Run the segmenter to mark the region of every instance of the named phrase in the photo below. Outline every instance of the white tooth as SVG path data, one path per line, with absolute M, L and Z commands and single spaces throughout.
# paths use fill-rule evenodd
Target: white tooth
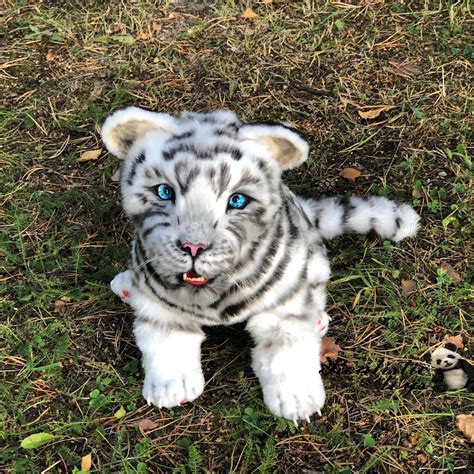
M 296 419 L 293 420 L 293 421 L 296 428 L 298 428 L 298 423 Z
M 319 416 L 322 416 L 320 408 L 319 410 L 318 408 L 317 412 Z
M 308 415 L 306 415 L 306 420 L 309 424 L 310 423 L 310 419 Z

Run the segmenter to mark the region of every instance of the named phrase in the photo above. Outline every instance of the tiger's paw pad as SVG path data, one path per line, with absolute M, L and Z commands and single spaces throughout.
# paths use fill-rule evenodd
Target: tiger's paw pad
M 296 423 L 297 420 L 308 420 L 315 412 L 320 415 L 325 401 L 325 392 L 321 378 L 319 374 L 299 379 L 292 377 L 288 377 L 285 381 L 277 380 L 262 385 L 265 403 L 271 412 L 278 416 L 283 417 Z
M 127 302 L 130 298 L 132 293 L 131 286 L 132 288 L 131 277 L 131 271 L 127 270 L 116 275 L 110 284 L 112 291 L 124 301 Z
M 195 369 L 179 376 L 173 379 L 164 379 L 158 374 L 152 372 L 148 372 L 145 377 L 142 394 L 148 404 L 152 404 L 160 408 L 170 408 L 183 405 L 185 403 L 193 401 L 203 392 L 204 386 L 204 377 L 201 369 Z

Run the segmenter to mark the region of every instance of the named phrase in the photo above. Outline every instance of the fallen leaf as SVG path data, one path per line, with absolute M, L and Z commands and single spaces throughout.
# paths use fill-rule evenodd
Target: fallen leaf
M 428 457 L 424 454 L 419 454 L 417 457 L 418 462 L 422 464 L 426 464 L 428 460 Z
M 111 179 L 112 182 L 119 182 L 120 180 L 120 168 L 118 168 L 113 174 L 110 179 Z
M 152 420 L 150 419 L 141 419 L 136 425 L 140 430 L 145 431 L 150 431 L 158 427 L 158 424 Z
M 98 159 L 102 152 L 102 148 L 98 149 L 96 149 L 85 151 L 81 153 L 79 158 L 75 161 L 80 162 L 84 162 Z
M 59 313 L 57 312 L 61 312 L 64 308 L 66 303 L 62 300 L 56 300 L 54 304 L 54 312 Z
M 458 428 L 467 438 L 471 443 L 474 443 L 474 415 L 456 415 L 456 423 Z
M 163 25 L 162 23 L 157 21 L 153 21 L 152 24 L 152 28 L 153 32 L 158 33 L 162 30 Z
M 242 18 L 248 19 L 252 19 L 258 16 L 251 8 L 247 8 L 241 15 Z
M 345 168 L 340 172 L 340 176 L 344 178 L 353 182 L 361 175 L 361 171 L 357 169 L 353 168 Z
M 117 419 L 121 419 L 122 417 L 126 415 L 126 411 L 122 405 L 115 413 L 114 416 Z
M 42 432 L 41 433 L 37 433 L 29 436 L 22 440 L 20 446 L 25 449 L 34 449 L 50 442 L 58 437 L 48 433 Z
M 143 32 L 137 35 L 137 37 L 138 40 L 146 40 L 150 39 L 151 35 L 149 33 Z
M 328 358 L 334 359 L 334 360 L 338 358 L 339 351 L 343 350 L 338 344 L 337 345 L 332 337 L 323 337 L 321 344 L 321 348 L 320 359 L 322 363 L 326 362 Z
M 402 296 L 407 296 L 414 292 L 415 291 L 417 286 L 415 281 L 411 280 L 406 280 L 402 279 L 401 282 L 401 286 L 402 290 L 401 292 Z
M 55 56 L 53 52 L 50 49 L 46 55 L 46 60 L 49 62 L 53 60 L 54 60 Z
M 379 107 L 370 109 L 366 111 L 358 110 L 358 113 L 361 118 L 366 119 L 372 119 L 376 118 L 383 112 L 388 111 L 396 107 L 392 105 L 386 105 Z
M 412 192 L 412 196 L 415 198 L 421 198 L 423 195 L 422 191 L 418 189 L 414 188 Z
M 104 86 L 104 83 L 100 81 L 94 81 L 94 85 L 93 89 L 90 94 L 89 98 L 93 100 L 99 97 L 101 93 Z
M 417 67 L 416 63 L 412 61 L 410 62 L 401 63 L 392 59 L 389 63 L 392 66 L 385 68 L 387 72 L 403 77 L 409 77 L 420 74 L 422 71 Z
M 453 283 L 459 283 L 463 280 L 462 279 L 459 273 L 455 271 L 451 265 L 447 264 L 442 264 L 440 269 L 444 270 L 451 279 Z
M 464 348 L 463 339 L 461 334 L 454 336 L 447 335 L 443 338 L 443 342 L 447 343 L 451 343 L 455 345 L 456 347 L 460 349 Z
M 91 453 L 89 453 L 81 458 L 81 471 L 84 472 L 89 472 L 92 466 L 92 457 Z

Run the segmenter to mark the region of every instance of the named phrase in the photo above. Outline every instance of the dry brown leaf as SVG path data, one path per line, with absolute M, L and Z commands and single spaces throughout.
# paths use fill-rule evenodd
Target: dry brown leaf
M 417 459 L 420 464 L 426 464 L 428 462 L 428 458 L 424 453 L 417 455 Z
M 409 77 L 420 74 L 422 71 L 417 67 L 416 63 L 412 61 L 410 62 L 400 63 L 394 60 L 388 62 L 391 66 L 386 68 L 387 72 L 403 77 Z
M 461 334 L 454 336 L 447 335 L 443 338 L 443 342 L 447 343 L 451 343 L 455 345 L 456 347 L 460 349 L 464 348 L 463 339 Z
M 324 337 L 321 342 L 321 348 L 320 359 L 322 363 L 326 362 L 328 358 L 334 359 L 334 360 L 338 358 L 339 351 L 343 350 L 338 344 L 337 345 L 332 337 Z
M 414 292 L 415 291 L 417 286 L 415 281 L 411 280 L 406 280 L 402 279 L 401 284 L 402 291 L 401 292 L 402 296 L 407 296 Z
M 53 53 L 50 49 L 46 55 L 46 59 L 48 62 L 53 61 L 55 57 L 54 53 Z
M 98 149 L 88 150 L 81 153 L 79 158 L 75 161 L 80 162 L 84 162 L 98 159 L 102 152 L 102 148 Z
M 413 189 L 412 194 L 413 197 L 416 198 L 421 198 L 423 195 L 422 191 L 417 189 Z
M 242 18 L 247 19 L 252 19 L 258 16 L 251 8 L 247 8 L 241 15 Z
M 89 453 L 81 458 L 81 471 L 84 472 L 89 472 L 91 468 L 92 464 L 92 458 L 91 453 Z
M 120 168 L 118 168 L 113 174 L 110 179 L 111 179 L 112 182 L 119 182 L 120 178 Z
M 137 427 L 143 431 L 149 431 L 154 429 L 158 427 L 158 424 L 152 420 L 150 419 L 141 419 L 136 425 Z
M 471 443 L 474 443 L 474 415 L 456 415 L 456 423 L 458 428 L 467 438 Z
M 56 300 L 54 304 L 54 312 L 61 312 L 64 308 L 66 304 L 64 300 L 58 299 L 60 300 Z
M 99 97 L 103 89 L 104 85 L 104 83 L 100 81 L 94 81 L 94 85 L 93 89 L 90 94 L 89 98 L 92 100 L 93 100 Z
M 153 21 L 152 24 L 152 29 L 154 33 L 159 33 L 162 29 L 163 25 L 162 23 L 157 21 Z
M 366 111 L 358 110 L 358 113 L 361 118 L 366 119 L 372 119 L 376 118 L 383 112 L 388 111 L 396 107 L 392 105 L 386 105 L 379 107 L 370 109 Z
M 360 177 L 361 173 L 362 172 L 357 169 L 353 168 L 345 168 L 340 172 L 340 176 L 353 182 L 359 177 Z
M 450 277 L 454 284 L 455 283 L 459 283 L 463 280 L 459 273 L 455 271 L 451 265 L 447 264 L 442 264 L 441 267 L 442 270 L 446 271 L 447 275 Z

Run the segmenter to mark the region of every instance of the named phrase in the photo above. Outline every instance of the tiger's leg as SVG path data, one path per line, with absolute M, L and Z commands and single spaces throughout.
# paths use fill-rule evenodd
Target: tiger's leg
M 199 325 L 188 322 L 179 323 L 179 319 L 168 314 L 155 302 L 133 285 L 130 270 L 117 274 L 111 283 L 111 290 L 134 309 L 135 315 L 134 332 L 137 344 L 142 353 L 145 376 L 143 391 L 143 395 L 147 402 L 160 407 L 170 408 L 196 399 L 202 392 L 204 388 L 204 378 L 201 367 L 200 346 L 205 337 Z
M 196 399 L 204 390 L 204 378 L 201 366 L 200 346 L 205 337 L 202 331 L 192 332 L 171 326 L 159 328 L 152 324 L 137 318 L 135 324 L 134 332 L 137 344 L 143 355 L 143 365 L 145 372 L 145 379 L 142 393 L 146 401 L 160 407 L 170 408 Z
M 301 419 L 308 419 L 315 412 L 319 413 L 325 402 L 325 393 L 320 373 L 320 350 L 321 332 L 314 323 L 319 320 L 323 320 L 326 316 L 306 318 L 302 316 L 291 316 L 282 317 L 271 314 L 261 314 L 251 318 L 247 326 L 256 344 L 252 353 L 252 367 L 259 379 L 261 384 L 265 403 L 273 414 L 295 421 Z

